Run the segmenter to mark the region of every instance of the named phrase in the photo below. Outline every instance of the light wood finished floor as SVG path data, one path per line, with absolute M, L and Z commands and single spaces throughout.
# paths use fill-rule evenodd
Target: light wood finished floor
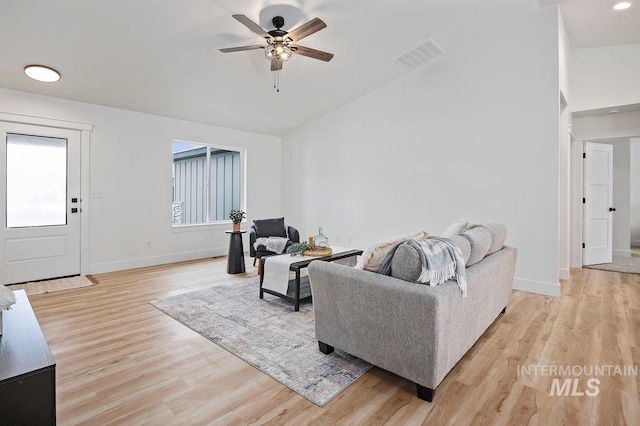
M 562 283 L 562 297 L 554 298 L 515 291 L 506 313 L 497 320 L 439 386 L 433 404 L 416 399 L 414 384 L 375 367 L 326 405 L 320 409 L 281 384 L 155 309 L 147 302 L 256 274 L 247 258 L 247 274 L 226 275 L 226 257 L 98 275 L 96 286 L 29 297 L 57 362 L 57 418 L 60 425 L 154 424 L 159 425 L 208 424 L 231 425 L 258 424 L 360 424 L 365 425 L 464 424 L 568 424 L 640 424 L 640 377 L 600 377 L 599 396 L 550 396 L 552 377 L 537 375 L 517 377 L 517 365 L 537 363 L 563 365 L 640 364 L 640 276 L 593 270 L 572 270 L 572 279 Z M 578 390 L 586 390 L 584 378 Z

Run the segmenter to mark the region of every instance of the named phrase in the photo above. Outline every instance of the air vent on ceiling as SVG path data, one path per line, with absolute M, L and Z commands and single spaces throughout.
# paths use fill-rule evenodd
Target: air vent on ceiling
M 412 70 L 421 65 L 445 53 L 445 50 L 443 49 L 432 40 L 431 39 L 426 42 L 414 48 L 408 52 L 394 59 L 394 61 L 408 70 Z

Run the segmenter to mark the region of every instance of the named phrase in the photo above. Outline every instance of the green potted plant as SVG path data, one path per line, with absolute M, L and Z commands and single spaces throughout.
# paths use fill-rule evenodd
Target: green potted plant
M 242 210 L 230 210 L 229 214 L 229 218 L 232 220 L 233 224 L 233 231 L 235 232 L 239 232 L 241 228 L 241 224 L 242 220 L 246 217 L 246 212 Z

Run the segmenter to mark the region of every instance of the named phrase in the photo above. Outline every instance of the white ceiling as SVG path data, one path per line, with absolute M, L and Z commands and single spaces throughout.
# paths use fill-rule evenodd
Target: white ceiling
M 1 0 L 0 5 L 0 86 L 12 89 L 280 136 L 409 72 L 392 60 L 431 38 L 448 52 L 539 7 L 537 0 L 307 0 L 131 0 L 118 2 L 75 0 Z M 243 13 L 270 31 L 272 16 L 280 15 L 285 18 L 285 29 L 289 30 L 315 17 L 323 19 L 329 27 L 301 41 L 301 45 L 334 53 L 334 59 L 327 63 L 296 55 L 285 65 L 280 77 L 281 93 L 274 92 L 272 75 L 262 50 L 222 54 L 218 48 L 261 43 L 258 37 L 230 16 Z M 560 0 L 561 8 L 573 48 L 640 42 L 640 2 L 628 11 L 612 13 L 608 0 Z M 23 75 L 23 67 L 32 63 L 48 65 L 61 72 L 63 80 L 54 84 L 37 83 Z M 543 5 L 554 1 L 540 0 Z

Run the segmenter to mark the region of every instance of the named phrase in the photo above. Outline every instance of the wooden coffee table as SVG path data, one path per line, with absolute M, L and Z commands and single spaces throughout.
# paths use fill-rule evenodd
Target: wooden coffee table
M 327 256 L 319 257 L 311 259 L 305 259 L 291 264 L 289 270 L 295 272 L 295 278 L 289 280 L 287 292 L 285 295 L 269 289 L 263 288 L 263 284 L 265 267 L 264 263 L 267 257 L 260 258 L 261 265 L 260 282 L 260 298 L 262 300 L 265 292 L 285 299 L 294 303 L 294 310 L 299 311 L 300 302 L 312 298 L 309 276 L 301 277 L 301 271 L 314 261 L 324 261 L 331 262 L 364 254 L 362 250 L 355 249 L 337 253 Z

